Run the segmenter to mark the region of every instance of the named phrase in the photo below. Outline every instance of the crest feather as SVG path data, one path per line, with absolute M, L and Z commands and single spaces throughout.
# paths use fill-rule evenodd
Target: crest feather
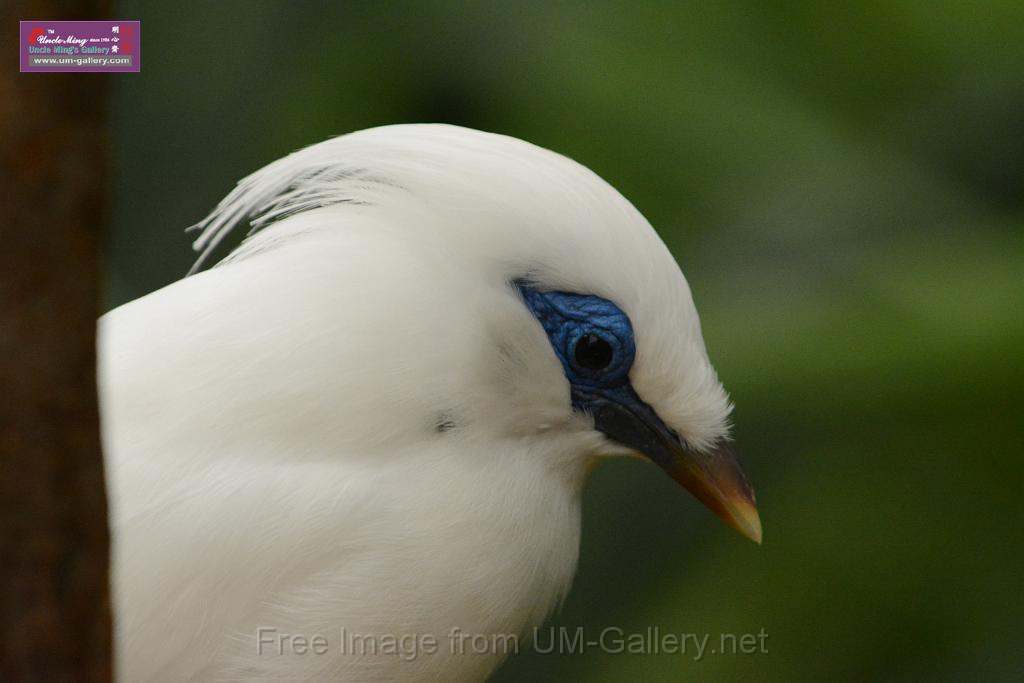
M 369 205 L 374 187 L 394 185 L 385 179 L 375 176 L 369 171 L 338 157 L 343 138 L 335 138 L 298 151 L 270 164 L 242 179 L 208 216 L 186 230 L 201 232 L 191 247 L 200 254 L 187 275 L 192 275 L 202 268 L 219 245 L 242 223 L 248 221 L 247 238 L 276 221 L 305 211 L 341 203 Z

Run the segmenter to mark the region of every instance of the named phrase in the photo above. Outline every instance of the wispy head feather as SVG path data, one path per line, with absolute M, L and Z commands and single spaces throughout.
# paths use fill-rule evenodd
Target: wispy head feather
M 241 180 L 206 218 L 190 227 L 188 231 L 201 231 L 192 248 L 200 254 L 188 273 L 193 274 L 202 268 L 219 245 L 241 224 L 248 221 L 250 227 L 245 237 L 249 237 L 272 223 L 302 212 L 343 203 L 368 206 L 375 186 L 392 184 L 367 170 L 351 164 L 337 154 L 343 138 L 336 139 L 303 149 L 272 163 Z

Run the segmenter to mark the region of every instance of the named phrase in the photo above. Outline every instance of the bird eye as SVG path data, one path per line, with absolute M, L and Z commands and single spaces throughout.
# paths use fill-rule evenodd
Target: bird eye
M 577 340 L 573 353 L 576 366 L 583 369 L 593 371 L 603 370 L 611 364 L 614 354 L 612 346 L 604 339 L 594 333 L 586 333 Z

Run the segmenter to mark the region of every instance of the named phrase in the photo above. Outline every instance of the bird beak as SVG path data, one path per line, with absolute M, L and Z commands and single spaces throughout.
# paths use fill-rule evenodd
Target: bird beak
M 693 452 L 679 446 L 672 451 L 672 464 L 665 469 L 668 474 L 734 529 L 759 545 L 762 540 L 762 529 L 754 494 L 736 457 L 727 444 L 723 442 L 708 453 Z
M 657 415 L 654 410 L 629 390 L 629 396 L 587 397 L 588 409 L 593 415 L 596 428 L 614 440 L 643 454 L 662 467 L 670 477 L 680 484 L 733 528 L 759 545 L 762 539 L 762 530 L 754 494 L 736 457 L 724 441 L 705 451 L 689 448 Z

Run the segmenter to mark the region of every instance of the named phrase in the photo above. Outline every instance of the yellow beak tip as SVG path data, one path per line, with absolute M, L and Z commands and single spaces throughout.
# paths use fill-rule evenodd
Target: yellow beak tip
M 736 512 L 729 521 L 731 526 L 743 535 L 755 543 L 761 546 L 763 536 L 762 527 L 759 515 L 756 508 L 750 507 Z

